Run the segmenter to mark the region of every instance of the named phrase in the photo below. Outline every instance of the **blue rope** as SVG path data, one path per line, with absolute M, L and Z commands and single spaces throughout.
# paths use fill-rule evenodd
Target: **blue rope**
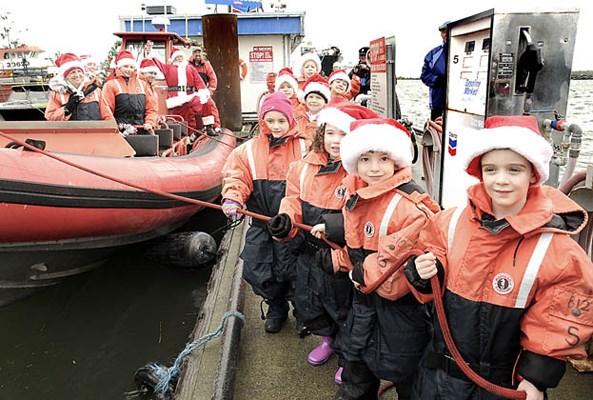
M 163 398 L 169 389 L 170 382 L 178 376 L 180 372 L 180 367 L 183 360 L 186 356 L 212 339 L 220 336 L 224 331 L 226 321 L 230 316 L 235 317 L 244 322 L 245 318 L 243 314 L 237 311 L 227 311 L 223 317 L 221 323 L 215 332 L 209 333 L 186 345 L 185 349 L 178 355 L 172 367 L 169 368 L 161 366 L 155 363 L 151 363 L 148 367 L 152 369 L 155 375 L 159 377 L 159 380 L 155 387 L 155 395 L 159 398 Z

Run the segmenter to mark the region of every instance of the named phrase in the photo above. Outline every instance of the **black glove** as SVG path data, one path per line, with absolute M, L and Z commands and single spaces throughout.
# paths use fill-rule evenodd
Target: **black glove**
M 284 213 L 282 213 L 275 216 L 267 222 L 267 228 L 269 233 L 274 237 L 279 238 L 283 238 L 287 237 L 289 233 L 292 228 L 292 224 L 289 215 Z
M 83 97 L 76 93 L 71 93 L 69 98 L 66 104 L 64 105 L 65 115 L 69 115 L 72 114 L 78 104 L 82 99 Z
M 358 283 L 362 286 L 365 286 L 364 277 L 364 273 L 363 264 L 362 262 L 358 262 L 354 264 L 352 272 L 352 280 Z
M 331 249 L 327 248 L 328 247 L 323 247 L 316 251 L 315 256 L 315 263 L 325 272 L 333 275 L 334 273 L 332 258 L 331 253 Z

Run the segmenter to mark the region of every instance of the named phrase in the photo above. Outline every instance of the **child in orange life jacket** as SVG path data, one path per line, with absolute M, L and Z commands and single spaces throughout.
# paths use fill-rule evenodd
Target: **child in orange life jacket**
M 329 86 L 332 100 L 337 97 L 342 98 L 346 100 L 350 100 L 358 94 L 360 89 L 360 79 L 355 74 L 351 79 L 343 69 L 339 69 L 333 71 L 328 78 Z
M 310 143 L 298 133 L 291 102 L 283 93 L 277 92 L 266 96 L 260 110 L 260 124 L 263 130 L 257 137 L 246 142 L 232 151 L 223 169 L 222 208 L 227 217 L 234 219 L 240 216 L 240 208 L 246 206 L 250 211 L 272 217 L 278 213 L 280 202 L 285 195 L 288 167 L 292 162 L 303 158 Z M 243 269 L 243 277 L 252 287 L 255 293 L 262 297 L 269 306 L 265 319 L 265 332 L 276 333 L 280 331 L 288 316 L 289 304 L 294 288 L 295 276 L 294 264 L 295 258 L 290 243 L 281 243 L 273 240 L 266 228 L 265 222 L 257 219 L 252 219 L 246 234 L 245 243 L 241 256 L 244 262 Z
M 297 81 L 297 96 L 298 98 L 302 97 L 303 92 L 306 81 L 312 76 L 320 73 L 322 67 L 320 58 L 314 52 L 307 52 L 296 59 L 292 69 L 289 68 L 292 74 L 296 74 L 295 77 Z M 280 73 L 269 72 L 266 77 L 266 84 L 269 91 L 270 92 L 278 91 L 275 81 L 279 77 Z
M 294 73 L 296 74 L 300 89 L 304 90 L 306 83 L 312 76 L 316 74 L 320 74 L 322 66 L 321 61 L 318 55 L 312 52 L 305 52 L 301 57 L 297 59 L 293 69 Z
M 541 185 L 547 178 L 552 149 L 548 142 L 540 136 L 537 120 L 531 116 L 493 117 L 487 119 L 483 130 L 472 134 L 467 143 L 468 155 L 462 160 L 468 173 L 481 181 L 468 189 L 468 206 L 445 210 L 431 219 L 421 234 L 417 247 L 426 253 L 411 259 L 404 270 L 415 294 L 423 302 L 433 300 L 429 279 L 437 273 L 444 288 L 442 297 L 453 338 L 463 358 L 476 373 L 496 384 L 525 391 L 529 400 L 543 400 L 547 388 L 556 387 L 564 373 L 566 357 L 585 358 L 583 346 L 593 331 L 593 266 L 586 254 L 570 236 L 580 231 L 587 223 L 587 213 L 559 190 Z M 470 381 L 451 357 L 434 314 L 435 334 L 426 357 L 421 364 L 414 393 L 417 399 L 453 399 L 458 400 L 501 399 Z
M 358 119 L 379 117 L 376 113 L 369 109 L 350 102 L 341 102 L 327 107 L 320 112 L 318 122 L 320 123 L 310 151 L 304 159 L 294 163 L 288 171 L 286 196 L 281 202 L 280 213 L 268 222 L 270 233 L 276 238 L 282 241 L 291 240 L 297 237 L 299 231 L 291 221 L 312 225 L 317 224 L 327 219 L 341 218 L 341 210 L 344 204 L 346 191 L 342 181 L 346 174 L 341 164 L 340 155 L 340 142 L 349 131 L 351 122 Z M 312 365 L 320 365 L 326 362 L 333 352 L 330 346 L 340 327 L 344 322 L 351 304 L 352 286 L 346 269 L 333 268 L 329 244 L 304 232 L 304 243 L 300 246 L 297 262 L 297 278 L 295 294 L 295 307 L 306 327 L 314 334 L 323 336 L 322 343 L 309 353 L 308 362 Z
M 319 74 L 315 74 L 307 81 L 304 87 L 304 91 L 302 103 L 295 108 L 295 117 L 299 127 L 299 131 L 307 137 L 312 139 L 315 135 L 318 126 L 317 119 L 320 111 L 326 106 L 330 99 L 330 93 L 328 84 L 326 79 Z
M 410 293 L 401 267 L 407 259 L 402 258 L 407 250 L 411 249 L 427 219 L 440 210 L 439 206 L 412 180 L 410 134 L 402 125 L 392 119 L 377 118 L 352 122 L 350 133 L 342 140 L 340 152 L 344 168 L 349 174 L 344 181 L 349 197 L 343 210 L 345 235 L 348 255 L 353 267 L 351 275 L 356 288 L 353 303 L 346 322 L 334 341 L 335 349 L 340 349 L 343 361 L 342 384 L 335 399 L 376 399 L 381 378 L 395 383 L 399 399 L 409 399 L 412 379 L 431 334 L 430 322 L 426 310 Z M 313 228 L 312 233 L 318 236 L 331 229 L 321 224 Z
M 291 68 L 284 68 L 280 70 L 276 79 L 274 88 L 277 93 L 279 91 L 284 93 L 291 101 L 293 107 L 297 107 L 300 103 L 300 102 L 297 96 L 298 87 L 298 83 L 292 72 Z

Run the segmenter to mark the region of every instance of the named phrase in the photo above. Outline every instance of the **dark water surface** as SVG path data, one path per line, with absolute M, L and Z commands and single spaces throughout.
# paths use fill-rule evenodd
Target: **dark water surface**
M 98 269 L 75 277 L 0 309 L 0 400 L 126 399 L 125 392 L 135 390 L 133 375 L 136 369 L 152 362 L 169 367 L 186 344 L 205 296 L 211 268 L 189 270 L 162 266 L 143 257 L 143 247 L 135 246 L 124 250 Z M 225 220 L 220 211 L 204 210 L 184 229 L 214 232 Z M 213 235 L 218 243 L 223 233 Z

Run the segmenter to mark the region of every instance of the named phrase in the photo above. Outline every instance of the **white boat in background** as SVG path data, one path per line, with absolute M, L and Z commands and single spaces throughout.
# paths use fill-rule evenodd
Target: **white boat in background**
M 14 47 L 0 48 L 0 120 L 43 120 L 49 94 L 48 80 L 53 76 L 55 67 L 51 58 L 41 48 L 34 46 L 21 45 Z

